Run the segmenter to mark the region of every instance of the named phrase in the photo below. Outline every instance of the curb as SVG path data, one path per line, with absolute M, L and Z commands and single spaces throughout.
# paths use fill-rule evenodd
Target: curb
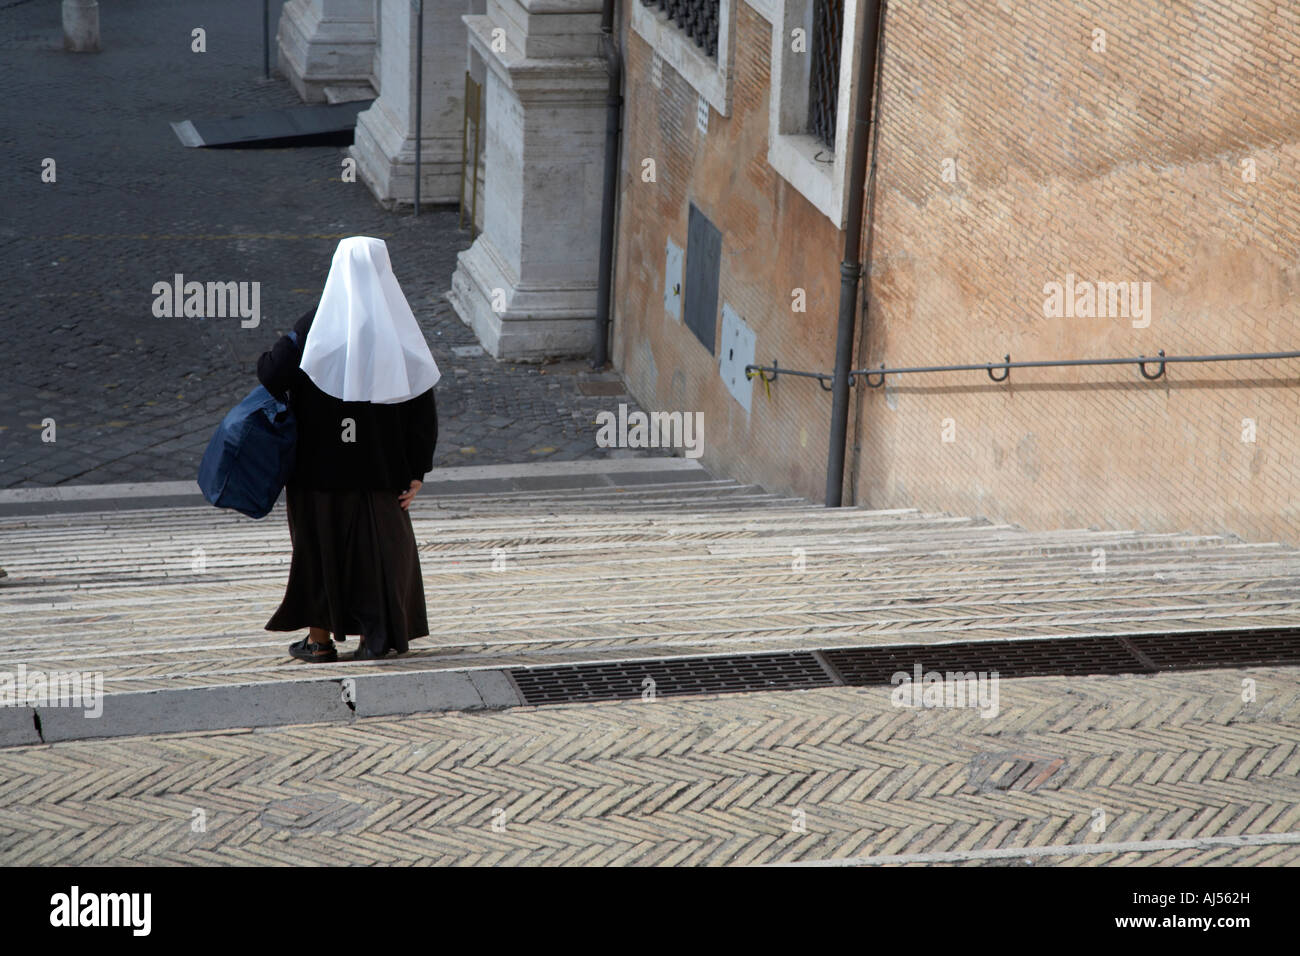
M 143 691 L 104 695 L 101 715 L 90 718 L 82 707 L 0 707 L 0 747 L 28 746 L 70 741 L 183 732 L 202 732 L 315 723 L 347 723 L 362 717 L 394 716 L 447 711 L 498 710 L 524 704 L 507 672 L 499 669 L 426 671 Z
M 436 468 L 426 474 L 421 494 L 429 496 L 522 491 L 583 489 L 658 482 L 713 480 L 712 476 L 694 459 L 671 456 L 632 456 L 615 458 Z M 37 487 L 0 490 L 0 518 L 60 513 L 176 507 L 210 507 L 193 480 L 155 482 Z

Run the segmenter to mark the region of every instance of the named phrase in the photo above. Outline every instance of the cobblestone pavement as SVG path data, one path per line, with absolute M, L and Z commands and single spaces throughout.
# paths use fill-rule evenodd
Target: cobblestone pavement
M 1003 681 L 1001 711 L 989 720 L 970 709 L 916 710 L 892 706 L 888 687 L 781 692 L 360 720 L 349 726 L 305 725 L 266 730 L 158 736 L 0 750 L 0 862 L 8 864 L 371 864 L 714 865 L 893 857 L 891 862 L 1014 865 L 1295 865 L 1300 862 L 1300 667 L 1131 677 L 1041 678 Z M 1243 703 L 1243 680 L 1256 681 L 1256 698 Z
M 123 0 L 100 7 L 104 52 L 85 56 L 62 52 L 59 4 L 36 2 L 0 5 L 0 89 L 6 91 L 0 119 L 0 155 L 8 172 L 0 191 L 0 311 L 4 324 L 0 406 L 0 487 L 192 479 L 211 432 L 223 414 L 255 385 L 255 359 L 319 296 L 337 239 L 358 233 L 386 239 L 399 278 L 445 375 L 438 388 L 441 434 L 434 465 L 475 464 L 606 456 L 595 444 L 594 413 L 632 400 L 605 383 L 611 395 L 582 394 L 585 361 L 521 367 L 452 352 L 477 341 L 441 298 L 469 234 L 458 229 L 456 210 L 426 209 L 419 218 L 382 209 L 364 184 L 340 181 L 340 147 L 239 150 L 183 148 L 168 123 L 186 118 L 234 115 L 299 104 L 287 81 L 261 79 L 260 2 L 252 0 Z M 237 318 L 155 318 L 152 286 L 177 274 L 199 281 L 259 281 L 261 324 L 245 330 Z M 207 53 L 190 52 L 190 31 L 198 25 L 207 30 Z M 56 160 L 57 182 L 41 182 L 42 159 Z M 41 422 L 50 417 L 56 422 L 56 442 L 42 442 Z

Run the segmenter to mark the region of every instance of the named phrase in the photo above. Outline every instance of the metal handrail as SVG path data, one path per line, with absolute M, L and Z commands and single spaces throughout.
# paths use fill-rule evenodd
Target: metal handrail
M 849 374 L 849 384 L 854 386 L 856 377 L 862 377 L 869 387 L 878 388 L 884 385 L 886 375 L 967 371 L 985 371 L 994 382 L 1008 381 L 1011 368 L 1100 366 L 1136 364 L 1144 379 L 1155 381 L 1164 376 L 1167 363 L 1181 363 L 1270 360 L 1300 358 L 1300 351 L 1291 351 L 1182 356 L 1167 356 L 1164 350 L 1159 350 L 1156 356 L 1139 355 L 1135 358 L 1110 358 L 1043 360 L 1012 362 L 1008 353 L 1002 362 L 992 363 L 903 367 L 888 368 L 882 363 L 879 368 L 852 370 Z M 756 372 L 766 385 L 775 382 L 780 375 L 814 378 L 824 391 L 832 390 L 826 382 L 833 382 L 833 374 L 784 369 L 774 360 L 771 366 L 745 365 L 746 378 L 752 379 Z M 1158 366 L 1154 373 L 1147 371 L 1147 365 Z M 994 375 L 994 370 L 1004 370 L 1001 376 Z

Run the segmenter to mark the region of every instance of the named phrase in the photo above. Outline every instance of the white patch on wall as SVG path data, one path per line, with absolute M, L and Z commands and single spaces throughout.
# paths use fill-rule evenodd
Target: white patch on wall
M 643 339 L 638 349 L 641 369 L 640 379 L 641 383 L 641 394 L 652 397 L 658 394 L 658 372 L 653 350 L 649 339 Z
M 708 131 L 710 106 L 708 102 L 702 94 L 697 101 L 697 112 L 696 116 L 697 128 L 702 135 L 707 135 Z
M 663 84 L 663 59 L 657 52 L 652 56 L 651 75 L 651 81 L 654 88 L 661 89 Z
M 756 334 L 725 301 L 722 308 L 721 342 L 719 349 L 719 365 L 721 377 L 728 390 L 740 405 L 749 413 L 754 381 L 745 377 L 745 365 L 755 364 Z
M 666 252 L 664 286 L 664 301 L 665 311 L 675 320 L 680 322 L 682 318 L 683 285 L 684 265 L 683 250 L 670 239 L 666 242 Z

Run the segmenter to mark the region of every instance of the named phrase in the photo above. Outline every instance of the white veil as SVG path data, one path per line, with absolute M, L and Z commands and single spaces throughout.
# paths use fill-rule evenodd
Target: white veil
M 381 239 L 361 236 L 342 239 L 336 249 L 322 295 L 303 350 L 300 365 L 317 387 L 339 400 L 392 404 L 403 402 L 424 393 L 440 379 L 440 372 L 391 267 L 386 245 Z

